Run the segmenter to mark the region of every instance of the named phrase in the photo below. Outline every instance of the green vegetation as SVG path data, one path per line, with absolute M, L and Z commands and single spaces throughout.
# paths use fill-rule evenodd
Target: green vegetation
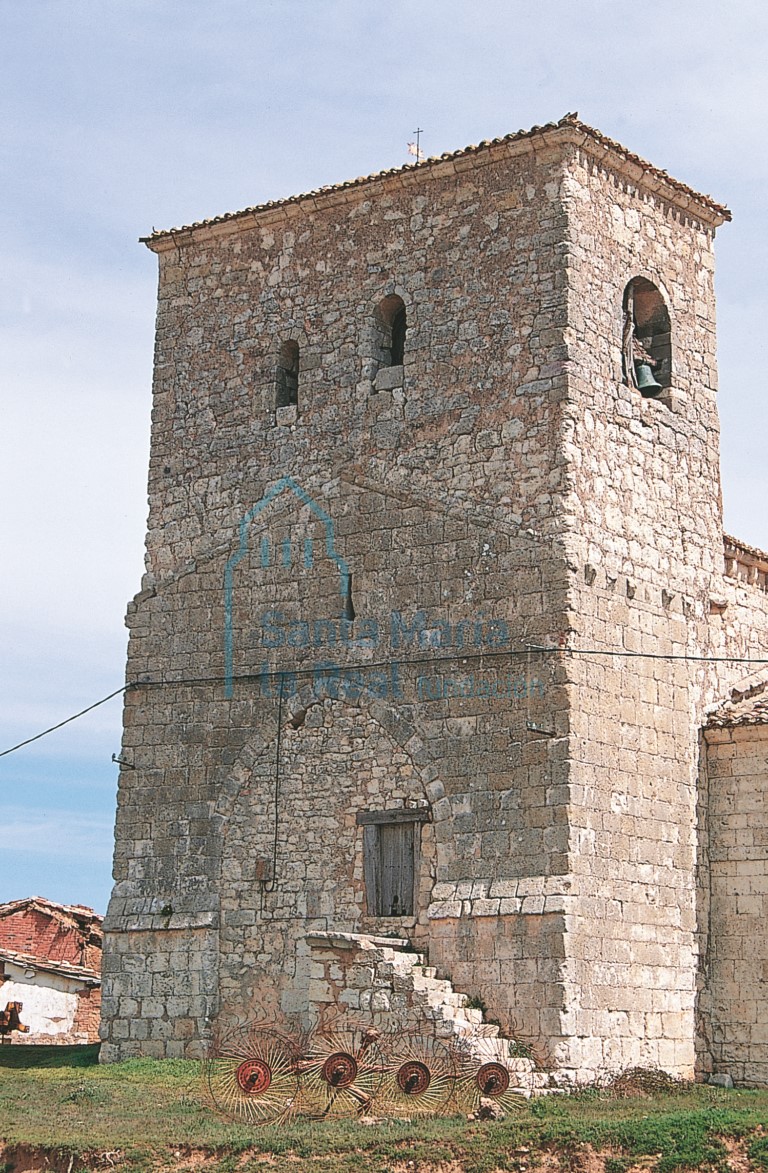
M 37 1164 L 64 1173 L 93 1169 L 138 1173 L 158 1168 L 203 1169 L 208 1173 L 292 1173 L 310 1162 L 314 1173 L 348 1173 L 362 1169 L 382 1173 L 444 1173 L 494 1173 L 498 1170 L 566 1171 L 585 1168 L 585 1145 L 600 1154 L 588 1167 L 608 1173 L 627 1173 L 637 1165 L 663 1173 L 689 1169 L 727 1170 L 727 1147 L 738 1144 L 743 1169 L 768 1170 L 768 1091 L 738 1091 L 674 1084 L 637 1096 L 638 1080 L 615 1089 L 591 1089 L 574 1096 L 553 1096 L 530 1101 L 522 1111 L 500 1122 L 470 1122 L 459 1116 L 413 1121 L 384 1121 L 367 1126 L 355 1120 L 318 1123 L 304 1121 L 272 1128 L 250 1129 L 219 1117 L 210 1101 L 199 1064 L 189 1061 L 136 1060 L 99 1068 L 96 1048 L 56 1048 L 8 1047 L 0 1049 L 0 1132 L 7 1146 L 0 1156 L 1 1173 L 28 1166 L 17 1146 L 41 1150 Z
M 488 1010 L 487 1004 L 485 1002 L 479 995 L 473 994 L 466 997 L 464 1003 L 464 1009 L 475 1009 L 481 1011 L 485 1015 Z

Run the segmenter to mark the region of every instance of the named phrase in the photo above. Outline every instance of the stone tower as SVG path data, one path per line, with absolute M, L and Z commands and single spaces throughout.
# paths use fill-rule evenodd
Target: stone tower
M 312 935 L 335 932 L 407 936 L 458 989 L 481 997 L 505 1028 L 546 1044 L 555 1065 L 582 1078 L 637 1062 L 693 1073 L 697 952 L 695 891 L 698 734 L 705 709 L 739 669 L 698 659 L 749 644 L 751 628 L 711 622 L 723 581 L 716 388 L 712 237 L 729 213 L 570 116 L 558 122 L 407 167 L 149 237 L 160 264 L 146 580 L 129 610 L 130 645 L 115 860 L 104 960 L 104 1056 L 203 1054 L 215 1025 L 240 1015 L 313 1021 Z

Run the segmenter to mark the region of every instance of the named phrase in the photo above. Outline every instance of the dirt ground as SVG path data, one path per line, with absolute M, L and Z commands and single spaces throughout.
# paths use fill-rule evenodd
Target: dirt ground
M 179 1173 L 212 1173 L 219 1169 L 234 1173 L 247 1169 L 311 1169 L 321 1164 L 316 1158 L 305 1159 L 295 1156 L 277 1156 L 246 1150 L 235 1157 L 198 1149 L 187 1151 L 177 1149 L 157 1154 L 151 1163 L 138 1166 L 118 1150 L 94 1152 L 81 1157 L 65 1153 L 22 1145 L 0 1146 L 0 1173 L 106 1173 L 110 1170 L 141 1169 L 149 1173 L 166 1173 L 169 1169 Z M 565 1150 L 535 1150 L 522 1146 L 509 1153 L 507 1169 L 488 1169 L 484 1173 L 509 1173 L 510 1169 L 540 1173 L 610 1173 L 619 1167 L 623 1173 L 652 1173 L 663 1154 L 647 1156 L 633 1163 L 616 1150 L 595 1150 L 588 1146 Z M 367 1156 L 361 1153 L 359 1169 L 375 1173 L 379 1169 L 388 1173 L 467 1173 L 467 1167 L 458 1160 L 433 1162 L 393 1161 L 371 1165 Z M 749 1160 L 746 1153 L 748 1141 L 722 1137 L 727 1156 L 719 1169 L 733 1173 L 765 1173 L 765 1167 Z M 325 1157 L 322 1169 L 330 1168 Z M 712 1165 L 701 1167 L 711 1173 Z

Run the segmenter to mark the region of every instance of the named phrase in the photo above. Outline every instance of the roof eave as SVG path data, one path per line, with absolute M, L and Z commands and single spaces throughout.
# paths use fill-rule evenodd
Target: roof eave
M 395 179 L 410 186 L 421 182 L 425 171 L 431 174 L 469 169 L 481 162 L 491 162 L 505 155 L 515 156 L 544 148 L 572 144 L 600 162 L 604 161 L 631 181 L 711 228 L 715 228 L 732 218 L 730 211 L 706 195 L 702 195 L 573 116 L 567 115 L 557 123 L 518 132 L 426 160 L 418 164 L 409 164 L 312 191 L 259 205 L 180 227 L 155 232 L 139 239 L 157 254 L 182 247 L 189 242 L 228 233 L 269 217 L 285 217 L 295 206 L 322 208 L 358 199 L 360 191 Z
M 40 959 L 30 954 L 19 953 L 12 950 L 0 949 L 0 961 L 10 964 L 22 969 L 27 968 L 44 973 L 53 974 L 92 986 L 101 986 L 101 975 L 91 967 L 81 966 L 49 959 Z

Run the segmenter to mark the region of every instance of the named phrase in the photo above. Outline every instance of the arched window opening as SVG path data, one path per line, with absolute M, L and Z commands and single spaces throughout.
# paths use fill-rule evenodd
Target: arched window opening
M 643 277 L 636 277 L 630 281 L 625 290 L 623 308 L 624 313 L 622 349 L 623 357 L 623 377 L 626 384 L 639 390 L 644 397 L 661 398 L 671 382 L 671 325 L 668 311 L 662 295 L 655 285 Z
M 279 408 L 298 405 L 299 355 L 299 346 L 296 341 L 290 340 L 282 344 L 278 359 L 276 371 L 276 406 Z
M 402 369 L 404 360 L 407 325 L 407 318 L 405 304 L 400 296 L 393 294 L 382 299 L 374 313 L 374 335 L 373 378 L 377 389 L 381 389 L 402 385 Z M 391 374 L 380 378 L 380 372 L 391 368 Z

